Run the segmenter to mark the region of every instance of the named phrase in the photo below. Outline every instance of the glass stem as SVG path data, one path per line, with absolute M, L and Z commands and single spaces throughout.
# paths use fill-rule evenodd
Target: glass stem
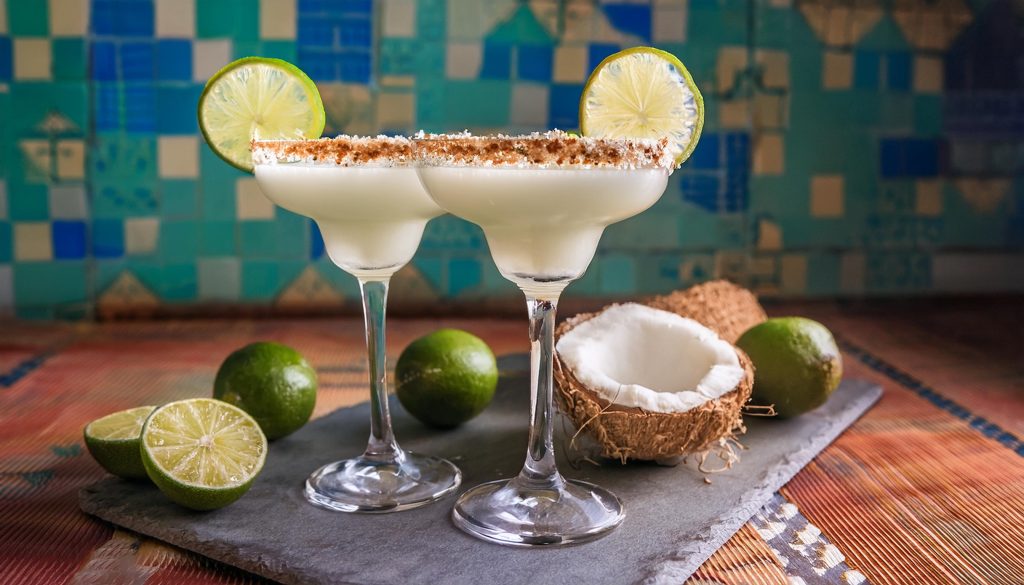
M 558 297 L 542 300 L 528 296 L 527 305 L 530 321 L 529 333 L 531 344 L 531 415 L 528 451 L 524 467 L 515 481 L 524 487 L 561 490 L 564 482 L 556 467 L 553 444 L 553 383 L 552 376 L 554 341 L 554 329 Z
M 385 333 L 385 316 L 389 279 L 379 280 L 359 280 L 364 314 L 369 367 L 371 398 L 371 414 L 370 437 L 362 458 L 382 463 L 399 462 L 404 458 L 404 454 L 394 438 L 389 411 L 387 380 Z

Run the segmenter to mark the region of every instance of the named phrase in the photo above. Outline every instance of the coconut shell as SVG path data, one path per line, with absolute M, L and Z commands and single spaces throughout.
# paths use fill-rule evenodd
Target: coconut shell
M 562 408 L 574 422 L 577 428 L 589 433 L 601 447 L 602 455 L 625 463 L 629 460 L 662 460 L 706 450 L 722 438 L 730 436 L 742 425 L 741 409 L 750 397 L 753 385 L 753 367 L 747 355 L 738 348 L 734 348 L 745 373 L 737 388 L 716 399 L 682 413 L 659 413 L 613 404 L 602 398 L 582 384 L 571 369 L 561 361 L 556 350 L 554 357 L 554 377 Z M 596 316 L 598 313 L 576 315 L 560 325 L 556 331 L 556 340 L 580 324 Z
M 647 302 L 648 306 L 668 311 L 694 320 L 718 333 L 721 338 L 733 344 L 748 329 L 766 320 L 767 315 L 754 294 L 750 291 L 725 280 L 714 280 L 665 295 L 656 297 Z

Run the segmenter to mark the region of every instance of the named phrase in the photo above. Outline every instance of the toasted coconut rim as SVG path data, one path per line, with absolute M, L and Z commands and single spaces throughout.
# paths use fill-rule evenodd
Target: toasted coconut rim
M 624 406 L 607 401 L 582 384 L 571 369 L 563 363 L 556 350 L 554 357 L 554 376 L 562 407 L 580 430 L 589 433 L 601 447 L 603 456 L 620 460 L 623 464 L 630 459 L 647 460 L 665 459 L 706 450 L 724 438 L 732 437 L 742 426 L 741 408 L 749 400 L 753 385 L 753 367 L 748 355 L 734 347 L 745 374 L 735 389 L 684 412 L 664 413 L 652 412 L 636 407 Z M 580 324 L 597 316 L 599 312 L 578 315 L 561 324 L 556 331 L 556 340 Z

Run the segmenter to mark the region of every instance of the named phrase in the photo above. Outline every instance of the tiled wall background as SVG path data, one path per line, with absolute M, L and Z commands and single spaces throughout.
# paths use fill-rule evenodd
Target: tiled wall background
M 1024 290 L 1024 9 L 1014 0 L 670 0 L 601 2 L 583 0 L 0 0 L 0 312 L 26 317 L 73 317 L 207 303 L 239 303 L 293 307 L 332 305 L 355 298 L 355 281 L 329 264 L 315 226 L 263 200 L 252 179 L 216 159 L 198 136 L 194 107 L 205 79 L 234 57 L 265 54 L 295 62 L 318 82 L 326 103 L 331 134 L 431 130 L 517 131 L 575 127 L 578 98 L 587 73 L 603 57 L 625 46 L 650 43 L 676 53 L 687 63 L 707 99 L 707 123 L 700 147 L 653 210 L 608 229 L 593 266 L 570 294 L 606 297 L 664 291 L 716 276 L 732 277 L 770 294 L 819 296 Z M 396 280 L 393 304 L 517 296 L 495 270 L 479 230 L 453 217 L 432 221 L 416 259 Z

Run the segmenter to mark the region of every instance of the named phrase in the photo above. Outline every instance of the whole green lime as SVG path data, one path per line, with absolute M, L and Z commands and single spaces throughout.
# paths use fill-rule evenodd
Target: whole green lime
M 497 385 L 498 371 L 494 354 L 483 340 L 465 331 L 453 329 L 441 329 L 414 341 L 403 351 L 396 365 L 396 393 L 403 407 L 413 416 L 429 426 L 440 428 L 453 428 L 477 416 L 492 400 Z
M 751 403 L 757 405 L 773 405 L 777 416 L 781 418 L 794 417 L 814 409 L 825 403 L 842 378 L 842 358 L 831 332 L 821 323 L 802 317 L 785 317 L 770 319 L 746 331 L 736 343 L 751 359 L 755 368 L 755 378 Z
M 271 342 L 257 342 L 237 350 L 228 356 L 219 368 L 215 379 L 213 397 L 238 407 L 255 419 L 269 440 L 281 438 L 297 430 L 308 421 L 314 409 L 318 384 L 316 372 L 299 352 L 287 346 Z

